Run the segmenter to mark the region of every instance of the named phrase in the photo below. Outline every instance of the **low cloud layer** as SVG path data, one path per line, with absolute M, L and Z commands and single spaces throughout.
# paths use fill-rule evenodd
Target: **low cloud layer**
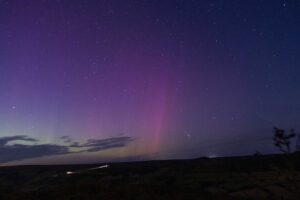
M 63 136 L 61 139 L 66 143 L 65 145 L 51 144 L 36 144 L 40 140 L 24 135 L 18 135 L 16 136 L 4 137 L 0 138 L 0 163 L 21 160 L 31 158 L 36 158 L 45 156 L 56 155 L 85 152 L 95 152 L 99 151 L 127 146 L 131 142 L 133 141 L 133 138 L 125 136 L 118 137 L 114 137 L 103 139 L 90 139 L 86 142 L 81 144 L 78 142 L 74 142 L 71 144 L 67 144 L 74 140 L 67 136 Z M 18 144 L 18 142 L 29 142 L 29 144 Z M 76 149 L 78 151 L 72 151 L 72 149 Z
M 4 137 L 0 138 L 0 147 L 5 146 L 8 142 L 15 141 L 19 141 L 17 140 L 22 141 L 37 142 L 39 141 L 35 139 L 24 135 L 16 135 L 18 136 L 14 136 Z
M 89 139 L 86 143 L 82 144 L 80 144 L 76 142 L 71 145 L 70 146 L 70 147 L 79 148 L 89 148 L 85 151 L 90 152 L 94 152 L 109 149 L 111 148 L 124 147 L 133 140 L 131 137 L 123 136 L 122 137 L 118 137 L 103 139 Z

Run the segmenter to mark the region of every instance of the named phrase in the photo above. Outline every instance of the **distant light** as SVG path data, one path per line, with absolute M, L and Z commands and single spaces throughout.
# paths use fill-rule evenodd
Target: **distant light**
M 206 157 L 211 158 L 216 158 L 218 156 L 215 154 L 210 154 Z
M 76 174 L 82 173 L 93 170 L 104 168 L 108 168 L 110 166 L 106 164 L 107 165 L 103 165 L 95 168 L 91 168 L 83 170 L 77 171 L 71 172 L 73 171 L 67 171 L 66 174 L 69 175 L 77 173 Z
M 96 169 L 107 168 L 110 166 L 108 165 L 103 165 L 98 167 L 86 169 L 85 171 L 96 170 Z
M 110 166 L 108 165 L 104 165 L 99 167 L 97 168 L 108 168 Z

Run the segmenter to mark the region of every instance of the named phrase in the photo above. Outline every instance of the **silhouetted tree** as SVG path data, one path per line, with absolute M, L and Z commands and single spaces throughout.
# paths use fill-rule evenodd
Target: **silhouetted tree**
M 273 138 L 274 142 L 274 145 L 279 148 L 280 151 L 284 153 L 290 153 L 291 151 L 290 147 L 291 141 L 291 139 L 295 137 L 296 135 L 294 129 L 291 129 L 289 134 L 285 133 L 285 130 L 274 127 L 274 134 Z
M 296 152 L 300 152 L 300 135 L 299 133 L 297 137 L 296 148 Z

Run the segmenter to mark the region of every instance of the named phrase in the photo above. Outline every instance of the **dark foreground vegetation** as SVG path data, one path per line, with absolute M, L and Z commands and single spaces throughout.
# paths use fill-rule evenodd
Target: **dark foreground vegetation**
M 58 166 L 32 166 L 0 167 L 0 199 L 7 200 L 20 199 L 24 200 L 29 199 L 43 200 L 46 199 L 87 200 L 102 199 L 122 199 L 126 200 L 133 199 L 153 200 L 160 199 L 170 199 L 174 200 L 179 199 L 242 199 L 300 199 L 300 154 L 291 154 L 289 155 L 280 155 L 258 156 L 223 158 L 217 158 L 213 159 L 203 158 L 188 160 L 155 161 L 122 163 L 116 163 L 110 164 L 108 168 L 88 171 L 83 171 L 83 173 L 67 175 L 66 172 L 80 170 L 101 165 L 80 165 Z

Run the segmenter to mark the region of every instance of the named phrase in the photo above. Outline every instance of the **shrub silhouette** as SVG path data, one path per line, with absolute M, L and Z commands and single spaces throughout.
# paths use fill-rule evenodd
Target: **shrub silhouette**
M 284 129 L 280 129 L 276 127 L 274 127 L 274 134 L 273 139 L 274 141 L 274 145 L 279 148 L 280 151 L 284 153 L 291 153 L 291 149 L 290 146 L 292 138 L 294 138 L 296 135 L 294 129 L 291 129 L 289 135 L 287 132 L 286 134 Z M 298 137 L 300 137 L 299 135 Z
M 300 135 L 299 133 L 297 137 L 296 148 L 296 152 L 300 152 Z

